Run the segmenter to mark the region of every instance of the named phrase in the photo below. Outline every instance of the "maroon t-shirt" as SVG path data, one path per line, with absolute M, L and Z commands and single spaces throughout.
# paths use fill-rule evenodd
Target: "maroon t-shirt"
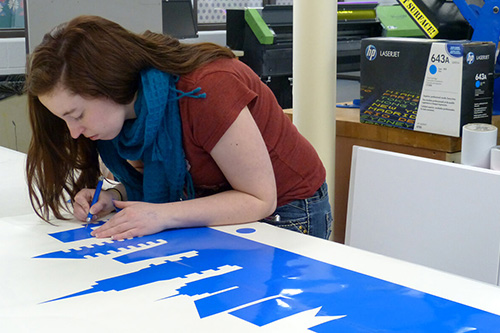
M 236 59 L 220 59 L 204 66 L 187 75 L 181 77 L 177 85 L 178 89 L 185 92 L 201 87 L 200 93 L 206 93 L 206 98 L 196 98 L 184 97 L 179 101 L 182 124 L 184 149 L 195 187 L 198 193 L 206 191 L 220 191 L 231 188 L 226 179 L 210 155 L 211 151 L 245 106 L 248 107 L 262 134 L 272 161 L 277 185 L 278 207 L 295 200 L 308 198 L 322 185 L 326 177 L 326 171 L 314 148 L 298 131 L 282 110 L 272 92 L 248 66 Z

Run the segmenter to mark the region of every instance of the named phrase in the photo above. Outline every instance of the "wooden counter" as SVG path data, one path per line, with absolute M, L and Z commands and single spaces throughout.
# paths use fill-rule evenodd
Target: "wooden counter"
M 345 108 L 336 108 L 336 144 L 335 167 L 335 191 L 329 195 L 334 195 L 334 241 L 344 244 L 351 163 L 352 149 L 353 145 L 362 146 L 440 160 L 460 163 L 461 138 L 427 133 L 362 123 L 359 122 L 359 109 Z M 493 122 L 496 126 L 500 128 L 500 116 L 495 116 Z M 292 110 L 288 108 L 285 112 L 292 119 Z

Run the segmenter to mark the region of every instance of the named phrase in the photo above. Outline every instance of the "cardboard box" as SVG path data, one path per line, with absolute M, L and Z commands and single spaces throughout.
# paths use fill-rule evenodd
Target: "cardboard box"
M 361 87 L 360 122 L 458 137 L 461 135 L 462 126 L 468 123 L 491 123 L 495 54 L 495 45 L 490 42 L 482 42 L 437 40 L 414 38 L 377 37 L 363 39 L 361 47 L 360 80 Z

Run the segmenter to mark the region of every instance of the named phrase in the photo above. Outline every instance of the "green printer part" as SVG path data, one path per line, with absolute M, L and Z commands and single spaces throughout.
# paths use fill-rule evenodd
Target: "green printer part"
M 378 5 L 376 9 L 377 15 L 383 28 L 382 36 L 387 37 L 418 37 L 425 38 L 425 35 L 403 8 L 399 5 L 387 6 L 382 6 Z
M 257 38 L 260 43 L 264 45 L 270 45 L 274 43 L 274 35 L 263 19 L 258 10 L 251 8 L 253 9 L 245 9 L 245 20 Z

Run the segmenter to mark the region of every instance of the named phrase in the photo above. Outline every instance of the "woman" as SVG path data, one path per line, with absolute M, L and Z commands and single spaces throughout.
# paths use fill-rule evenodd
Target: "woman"
M 131 33 L 115 23 L 96 16 L 81 16 L 61 25 L 46 35 L 30 57 L 26 84 L 33 135 L 27 158 L 27 172 L 31 201 L 40 217 L 48 221 L 51 212 L 58 218 L 63 218 L 62 211 L 69 210 L 66 198 L 71 197 L 74 217 L 83 221 L 89 212 L 98 216 L 104 216 L 115 210 L 119 211 L 103 225 L 92 232 L 93 236 L 120 239 L 146 235 L 172 228 L 234 224 L 260 220 L 327 239 L 330 232 L 331 217 L 324 168 L 312 146 L 301 136 L 284 114 L 272 93 L 249 68 L 235 58 L 230 50 L 210 43 L 184 44 L 168 36 L 147 32 L 141 35 Z M 97 203 L 89 207 L 100 172 L 99 156 L 120 185 L 102 192 Z

